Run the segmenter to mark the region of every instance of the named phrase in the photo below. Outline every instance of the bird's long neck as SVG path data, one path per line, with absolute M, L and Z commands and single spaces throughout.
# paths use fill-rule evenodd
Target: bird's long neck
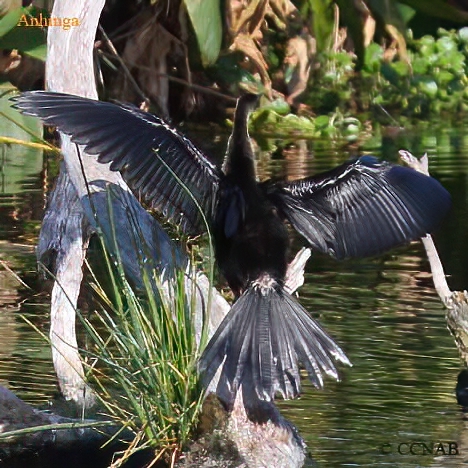
M 248 118 L 253 106 L 251 102 L 244 97 L 239 99 L 235 114 L 233 130 L 229 140 L 226 154 L 223 165 L 223 169 L 224 173 L 239 181 L 255 181 L 255 175 L 254 156 L 253 149 L 248 132 Z

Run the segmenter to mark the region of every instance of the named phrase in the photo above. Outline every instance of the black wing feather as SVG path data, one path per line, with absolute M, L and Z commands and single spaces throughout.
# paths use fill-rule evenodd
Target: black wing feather
M 17 108 L 27 114 L 40 117 L 45 123 L 55 126 L 62 132 L 71 136 L 73 142 L 84 145 L 87 153 L 97 155 L 100 163 L 110 163 L 111 170 L 120 172 L 130 187 L 140 195 L 150 207 L 162 213 L 171 221 L 177 224 L 188 234 L 198 234 L 206 230 L 202 216 L 193 199 L 187 192 L 188 189 L 202 209 L 206 217 L 210 220 L 221 172 L 188 140 L 162 120 L 131 105 L 117 104 L 93 100 L 61 93 L 35 91 L 24 93 L 13 99 Z M 177 178 L 185 185 L 186 189 L 182 187 Z M 177 179 L 169 172 L 175 172 Z
M 364 156 L 320 175 L 300 180 L 289 182 L 264 184 L 264 189 L 271 200 L 299 233 L 306 238 L 313 248 L 339 258 L 371 256 L 418 238 L 432 231 L 440 222 L 449 210 L 451 203 L 449 194 L 437 180 L 422 174 L 410 168 L 379 161 L 375 157 Z

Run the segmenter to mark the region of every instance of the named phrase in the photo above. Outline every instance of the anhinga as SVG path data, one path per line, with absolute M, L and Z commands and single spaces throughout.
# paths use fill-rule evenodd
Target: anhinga
M 193 196 L 201 207 L 213 233 L 217 263 L 236 297 L 236 301 L 203 352 L 199 365 L 207 384 L 222 365 L 218 393 L 227 405 L 231 405 L 240 386 L 249 386 L 262 400 L 271 400 L 278 391 L 286 397 L 296 396 L 300 392 L 299 360 L 304 365 L 313 383 L 321 388 L 323 372 L 337 378 L 335 362 L 349 363 L 345 354 L 284 288 L 289 242 L 285 219 L 307 240 L 313 249 L 327 253 L 338 259 L 370 256 L 423 236 L 436 226 L 449 209 L 451 197 L 438 181 L 408 168 L 380 161 L 370 156 L 362 156 L 325 173 L 297 181 L 259 183 L 256 179 L 253 151 L 247 130 L 248 116 L 259 98 L 249 93 L 238 100 L 233 129 L 222 168 L 213 164 L 187 139 L 159 118 L 130 105 L 107 103 L 64 94 L 38 91 L 25 93 L 14 99 L 16 107 L 27 114 L 38 116 L 46 123 L 69 135 L 75 143 L 84 145 L 87 153 L 97 154 L 99 162 L 110 163 L 110 170 L 119 171 L 132 189 L 140 194 L 150 206 L 178 225 L 189 235 L 200 234 L 207 229 Z

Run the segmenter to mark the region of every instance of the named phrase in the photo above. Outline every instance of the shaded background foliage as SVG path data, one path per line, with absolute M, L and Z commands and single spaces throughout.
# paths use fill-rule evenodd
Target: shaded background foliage
M 225 115 L 226 107 L 232 107 L 236 96 L 244 89 L 264 93 L 270 103 L 265 102 L 259 127 L 263 127 L 266 108 L 270 124 L 289 127 L 283 118 L 292 112 L 307 117 L 304 122 L 291 120 L 306 135 L 342 133 L 342 118 L 377 111 L 377 118 L 386 113 L 425 117 L 445 111 L 457 112 L 466 110 L 468 95 L 465 90 L 467 82 L 468 4 L 466 0 L 249 0 L 108 0 L 102 16 L 102 29 L 96 41 L 97 74 L 103 97 L 131 101 L 178 121 L 186 118 L 216 120 Z M 0 12 L 0 70 L 2 77 L 21 89 L 41 88 L 43 83 L 46 28 L 29 28 L 26 35 L 17 20 L 25 14 L 34 17 L 48 15 L 53 2 L 46 0 L 24 7 L 28 2 L 2 1 Z M 351 134 L 363 131 L 362 124 L 351 121 L 351 126 L 343 126 Z M 330 116 L 316 122 L 316 115 Z M 368 115 L 358 119 L 363 124 Z

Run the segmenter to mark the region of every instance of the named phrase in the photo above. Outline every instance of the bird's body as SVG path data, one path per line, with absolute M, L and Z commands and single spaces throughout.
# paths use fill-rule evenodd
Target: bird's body
M 234 190 L 232 183 L 221 183 L 218 201 L 218 209 L 213 227 L 213 233 L 217 263 L 226 280 L 236 296 L 240 295 L 251 282 L 255 280 L 263 273 L 267 273 L 282 283 L 286 272 L 289 237 L 285 224 L 279 217 L 276 209 L 257 186 L 245 187 L 236 185 Z M 242 217 L 235 215 L 230 217 L 230 212 L 239 208 L 232 208 L 233 199 L 244 207 L 236 213 L 243 213 Z
M 228 406 L 232 404 L 240 387 L 247 388 L 260 399 L 271 400 L 278 392 L 288 398 L 300 393 L 299 361 L 304 365 L 313 384 L 322 387 L 324 373 L 338 379 L 335 362 L 349 363 L 346 355 L 299 303 L 284 290 L 289 242 L 285 219 L 306 239 L 313 249 L 330 254 L 338 259 L 374 255 L 424 235 L 434 228 L 449 209 L 450 197 L 438 182 L 409 168 L 394 165 L 366 156 L 348 162 L 328 172 L 302 180 L 257 183 L 252 149 L 247 130 L 248 115 L 257 102 L 257 96 L 247 95 L 239 99 L 234 120 L 234 126 L 222 168 L 211 163 L 198 148 L 159 118 L 128 105 L 116 105 L 63 94 L 44 92 L 28 92 L 15 99 L 17 107 L 27 114 L 35 115 L 69 135 L 90 154 L 98 154 L 99 162 L 111 162 L 110 169 L 120 171 L 132 189 L 139 192 L 150 206 L 158 210 L 189 234 L 199 234 L 205 230 L 204 218 L 208 220 L 213 233 L 217 263 L 236 297 L 236 301 L 205 349 L 200 360 L 200 368 L 207 384 L 222 366 L 217 392 Z
M 256 96 L 250 95 L 248 100 L 241 102 L 244 108 L 238 108 L 234 130 L 229 142 L 225 160 L 222 169 L 224 176 L 219 184 L 216 207 L 212 225 L 217 263 L 234 294 L 238 297 L 251 282 L 266 273 L 282 284 L 286 272 L 289 237 L 285 224 L 280 218 L 274 204 L 270 201 L 256 178 L 254 163 L 254 155 L 247 129 L 245 117 L 256 102 Z

